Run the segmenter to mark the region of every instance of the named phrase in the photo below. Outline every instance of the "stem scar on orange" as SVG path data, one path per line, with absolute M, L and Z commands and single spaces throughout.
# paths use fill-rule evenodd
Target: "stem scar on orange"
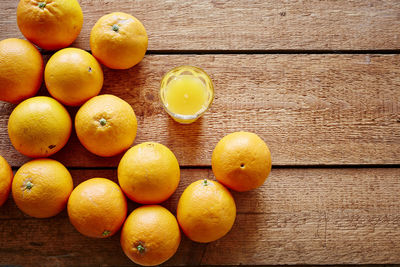
M 161 264 L 171 258 L 176 252 L 179 246 L 181 238 L 179 227 L 175 216 L 169 211 L 163 207 L 158 205 L 149 205 L 137 208 L 127 218 L 121 232 L 121 245 L 124 252 L 132 261 L 138 264 L 146 266 L 152 266 Z
M 72 122 L 69 114 L 63 106 L 53 98 L 42 96 L 38 96 L 26 100 L 20 103 L 12 112 L 9 118 L 8 125 L 8 132 L 12 145 L 21 153 L 30 157 L 46 157 L 55 153 L 65 146 L 70 136 L 72 128 Z
M 68 201 L 68 213 L 70 221 L 75 228 L 82 234 L 90 237 L 101 238 L 105 238 L 114 235 L 121 227 L 125 220 L 127 212 L 127 203 L 124 194 L 118 185 L 112 181 L 104 178 L 92 178 L 81 183 L 72 192 Z
M 84 147 L 91 152 L 99 156 L 108 157 L 117 155 L 130 147 L 135 140 L 137 129 L 137 120 L 134 112 L 132 108 L 127 102 L 120 98 L 113 95 L 106 94 L 93 97 L 80 107 L 76 115 L 75 120 L 75 127 L 78 138 Z
M 40 218 L 46 218 L 54 216 L 63 210 L 66 205 L 73 188 L 73 180 L 68 170 L 60 162 L 50 159 L 45 158 L 43 159 L 36 159 L 24 164 L 16 173 L 12 183 L 12 193 L 14 201 L 20 210 L 33 217 Z
M 98 95 L 103 85 L 103 72 L 101 66 L 91 54 L 81 49 L 75 48 L 65 48 L 55 53 L 49 60 L 45 68 L 45 80 L 46 86 L 50 94 L 56 99 L 65 105 L 76 106 L 82 105 L 86 101 L 95 96 Z
M 271 155 L 268 147 L 266 144 L 260 137 L 253 133 L 247 132 L 236 132 L 227 135 L 220 140 L 216 146 L 212 154 L 212 170 L 217 180 L 226 186 L 237 191 L 248 191 L 260 187 L 266 180 L 271 170 Z
M 148 45 L 148 37 L 145 29 L 142 23 L 136 18 L 129 14 L 121 12 L 115 12 L 103 16 L 95 24 L 91 31 L 90 38 L 90 46 L 93 54 L 101 63 L 110 68 L 115 69 L 128 69 L 139 63 L 145 55 Z
M 77 37 L 81 30 L 83 22 L 83 14 L 80 6 L 78 0 L 20 0 L 17 9 L 17 23 L 21 32 L 28 40 L 44 49 L 51 50 L 59 49 L 69 46 Z

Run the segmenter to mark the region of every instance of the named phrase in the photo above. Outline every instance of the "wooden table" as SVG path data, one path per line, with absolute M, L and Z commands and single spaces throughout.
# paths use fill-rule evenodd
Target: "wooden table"
M 131 13 L 143 22 L 149 34 L 149 48 L 145 59 L 132 69 L 120 71 L 104 68 L 105 82 L 101 93 L 115 94 L 129 102 L 137 113 L 139 129 L 135 144 L 147 141 L 155 141 L 166 145 L 175 153 L 181 166 L 181 182 L 176 193 L 163 205 L 175 212 L 178 198 L 188 184 L 198 179 L 214 179 L 210 166 L 211 153 L 218 140 L 228 133 L 243 130 L 255 132 L 266 141 L 272 151 L 273 169 L 266 183 L 259 189 L 244 193 L 233 193 L 237 206 L 237 219 L 231 232 L 221 240 L 208 244 L 197 244 L 184 237 L 177 253 L 166 265 L 344 264 L 400 263 L 400 1 L 313 0 L 297 1 L 265 0 L 244 1 L 234 0 L 175 1 L 141 0 L 132 1 L 80 0 L 84 15 L 84 28 L 73 46 L 89 50 L 89 33 L 96 20 L 106 13 L 119 10 Z M 119 235 L 103 240 L 87 238 L 79 234 L 69 223 L 66 211 L 51 219 L 33 219 L 20 212 L 10 198 L 0 210 L 0 265 L 49 266 L 119 266 L 132 264 L 119 247 Z M 196 124 L 178 125 L 164 112 L 158 99 L 159 82 L 165 72 L 181 63 L 203 67 L 214 80 L 216 95 L 212 108 Z M 116 181 L 116 167 L 121 157 L 102 158 L 92 155 L 81 146 L 74 132 L 67 146 L 53 157 L 69 167 L 76 185 L 89 178 L 101 176 Z M 7 133 L 7 122 L 14 105 L 0 102 L 0 152 L 16 170 L 29 159 L 18 153 L 11 145 Z M 16 23 L 16 0 L 3 0 L 0 12 L 1 39 L 21 36 Z M 52 54 L 43 51 L 45 61 Z M 77 108 L 69 108 L 71 115 L 75 115 Z M 139 205 L 130 202 L 130 211 Z M 43 86 L 40 94 L 48 94 Z

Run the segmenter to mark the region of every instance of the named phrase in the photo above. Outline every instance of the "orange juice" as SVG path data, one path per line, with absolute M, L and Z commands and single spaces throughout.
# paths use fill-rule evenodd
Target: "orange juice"
M 193 115 L 201 110 L 206 108 L 208 96 L 205 86 L 200 80 L 195 77 L 191 75 L 181 75 L 180 77 L 176 78 L 170 82 L 167 86 L 165 94 L 166 106 L 172 112 L 177 114 L 188 115 Z
M 182 66 L 172 70 L 165 75 L 161 83 L 160 96 L 165 110 L 170 114 L 172 118 L 181 123 L 189 123 L 193 122 L 201 116 L 209 107 L 214 97 L 213 86 L 210 78 L 204 71 L 198 68 L 190 66 Z

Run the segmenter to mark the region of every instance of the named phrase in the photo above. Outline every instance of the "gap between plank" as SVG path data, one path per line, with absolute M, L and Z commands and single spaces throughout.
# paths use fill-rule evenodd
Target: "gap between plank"
M 247 54 L 263 54 L 267 55 L 272 54 L 328 54 L 400 54 L 400 49 L 366 50 L 299 50 L 293 49 L 295 50 L 147 50 L 146 55 L 197 55 L 220 54 L 236 55 Z M 54 51 L 39 49 L 40 53 L 44 55 L 51 55 L 57 51 Z M 91 53 L 91 50 L 85 50 L 87 51 Z
M 214 54 L 400 54 L 400 49 L 376 50 L 297 50 L 292 50 L 178 50 L 148 50 L 146 54 L 153 55 L 164 55 L 197 54 L 201 55 Z
M 273 165 L 272 168 L 275 169 L 336 169 L 365 168 L 400 168 L 400 164 L 350 164 L 342 165 L 338 164 L 328 165 L 320 165 L 314 164 L 316 165 Z M 70 170 L 79 170 L 83 169 L 90 170 L 117 170 L 117 166 L 74 166 L 70 167 L 66 166 Z M 211 165 L 186 165 L 184 166 L 180 166 L 181 169 L 211 169 Z M 19 166 L 12 166 L 12 169 L 15 171 L 19 169 Z

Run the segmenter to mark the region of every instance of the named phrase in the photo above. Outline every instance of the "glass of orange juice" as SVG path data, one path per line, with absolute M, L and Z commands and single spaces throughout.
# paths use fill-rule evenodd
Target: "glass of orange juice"
M 160 98 L 164 108 L 169 115 L 176 121 L 180 123 L 187 124 L 194 122 L 205 113 L 205 112 L 210 106 L 214 98 L 214 90 L 212 82 L 210 78 L 205 71 L 197 67 L 185 65 L 174 68 L 166 73 L 162 79 L 160 90 Z

